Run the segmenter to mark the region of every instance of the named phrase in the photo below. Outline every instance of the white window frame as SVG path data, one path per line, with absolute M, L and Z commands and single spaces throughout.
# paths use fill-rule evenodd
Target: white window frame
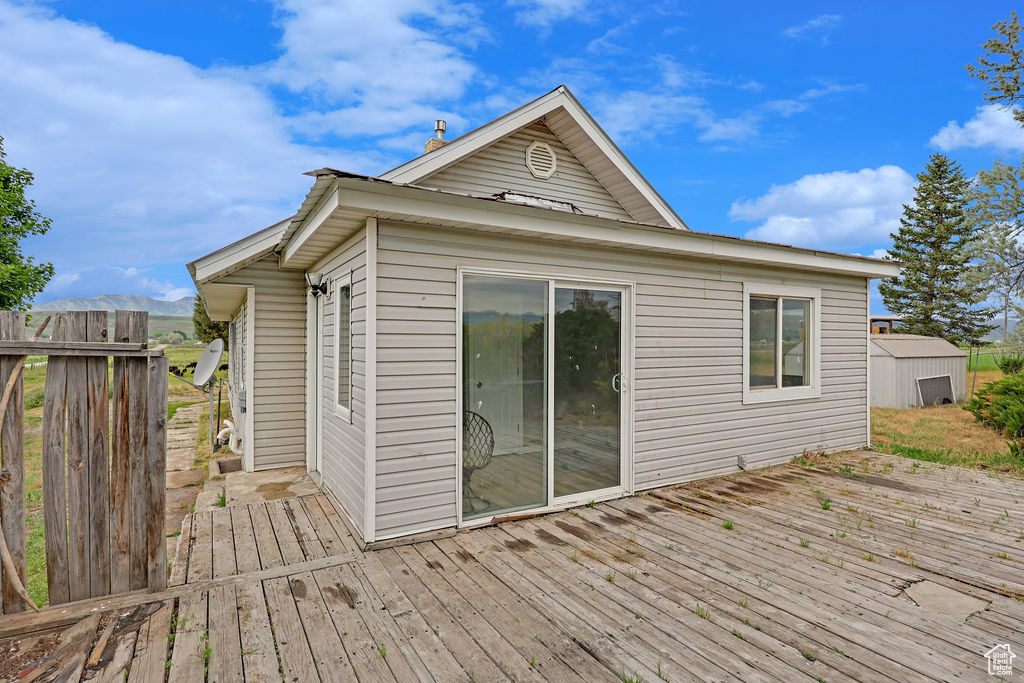
M 352 312 L 354 299 L 352 289 L 352 273 L 349 271 L 331 280 L 330 292 L 334 300 L 334 316 L 333 327 L 335 385 L 334 390 L 334 409 L 336 415 L 347 422 L 351 422 L 351 414 L 353 391 L 352 379 L 353 375 L 353 357 Z M 349 289 L 348 310 L 348 337 L 347 341 L 349 353 L 348 360 L 348 384 L 349 390 L 348 405 L 343 405 L 340 400 L 339 366 L 340 362 L 340 327 L 339 323 L 342 300 L 340 296 L 340 289 L 347 286 Z
M 817 398 L 821 397 L 821 288 L 810 288 L 752 282 L 743 282 L 742 331 L 742 372 L 743 404 L 751 404 Z M 749 360 L 750 300 L 751 296 L 758 297 L 801 299 L 811 300 L 811 319 L 809 323 L 811 342 L 808 352 L 810 356 L 810 384 L 805 386 L 751 389 L 749 383 Z M 777 308 L 778 321 L 777 326 L 777 339 L 781 334 L 781 321 L 782 309 L 781 301 Z M 777 374 L 781 376 L 781 358 L 776 358 Z M 777 343 L 777 356 L 780 355 L 781 343 Z

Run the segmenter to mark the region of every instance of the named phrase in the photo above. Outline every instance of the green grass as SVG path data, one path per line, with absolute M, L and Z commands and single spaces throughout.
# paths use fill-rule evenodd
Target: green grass
M 876 450 L 887 453 L 926 462 L 972 468 L 991 468 L 1015 473 L 1024 477 L 1024 463 L 1009 453 L 981 453 L 976 451 L 968 453 L 957 452 L 950 449 L 930 449 L 898 444 L 885 444 L 877 446 Z

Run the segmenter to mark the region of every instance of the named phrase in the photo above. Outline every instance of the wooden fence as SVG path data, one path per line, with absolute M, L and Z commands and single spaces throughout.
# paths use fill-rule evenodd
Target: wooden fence
M 166 587 L 165 508 L 166 431 L 168 362 L 162 351 L 147 351 L 148 313 L 133 311 L 114 312 L 114 342 L 108 342 L 108 312 L 100 311 L 56 313 L 50 325 L 50 341 L 24 341 L 24 313 L 0 310 L 0 387 L 6 386 L 11 374 L 26 355 L 48 355 L 42 419 L 42 494 L 49 603 L 56 604 L 140 589 L 161 590 Z M 0 431 L 0 524 L 22 586 L 25 582 L 26 564 L 25 424 L 23 380 L 18 377 Z M 16 591 L 17 585 L 0 567 L 0 614 L 23 611 L 27 607 Z

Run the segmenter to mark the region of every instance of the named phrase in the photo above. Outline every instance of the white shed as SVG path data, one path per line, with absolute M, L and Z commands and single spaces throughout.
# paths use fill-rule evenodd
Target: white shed
M 923 405 L 917 380 L 942 378 L 948 376 L 956 403 L 965 399 L 966 373 L 966 352 L 944 339 L 910 334 L 880 334 L 871 336 L 870 390 L 871 406 L 901 408 L 919 407 Z

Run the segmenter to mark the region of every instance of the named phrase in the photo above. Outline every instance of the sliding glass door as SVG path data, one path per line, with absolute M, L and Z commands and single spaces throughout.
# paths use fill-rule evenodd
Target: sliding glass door
M 462 503 L 464 520 L 544 505 L 547 499 L 547 396 L 545 391 L 547 370 L 548 283 L 537 280 L 466 275 L 463 280 L 462 353 Z
M 618 291 L 555 287 L 554 313 L 553 494 L 556 498 L 619 486 L 621 479 L 621 375 L 620 370 L 622 293 Z
M 626 289 L 562 283 L 552 279 L 466 274 L 462 277 L 461 422 L 461 504 L 463 521 L 565 502 L 599 491 L 621 489 L 623 482 L 623 380 L 622 363 L 624 343 L 623 311 Z

